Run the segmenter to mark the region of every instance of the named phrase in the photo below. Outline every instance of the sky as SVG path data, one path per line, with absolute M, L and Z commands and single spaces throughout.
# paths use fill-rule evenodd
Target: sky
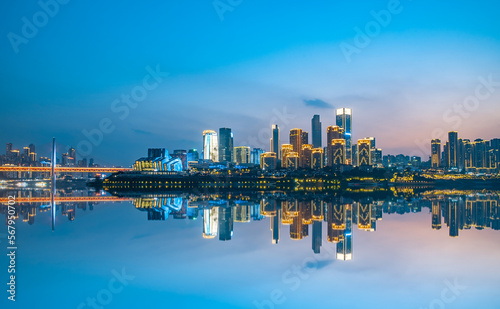
M 72 146 L 77 148 L 79 158 L 86 156 L 107 164 L 129 166 L 137 158 L 145 155 L 148 147 L 163 147 L 169 150 L 202 148 L 202 130 L 230 127 L 234 134 L 234 144 L 269 149 L 270 127 L 276 123 L 281 127 L 281 143 L 288 142 L 288 130 L 297 127 L 310 132 L 312 115 L 319 114 L 323 125 L 323 143 L 326 139 L 326 127 L 335 124 L 335 108 L 348 107 L 353 109 L 353 139 L 374 136 L 385 154 L 407 153 L 428 158 L 431 138 L 446 138 L 446 132 L 457 129 L 460 137 L 472 139 L 500 137 L 500 25 L 498 1 L 457 2 L 453 1 L 317 1 L 313 4 L 300 1 L 227 0 L 211 1 L 150 1 L 140 4 L 130 1 L 43 1 L 30 3 L 10 1 L 0 11 L 0 99 L 2 110 L 0 126 L 0 143 L 12 142 L 17 149 L 34 142 L 40 157 L 48 155 L 52 136 L 57 138 L 60 152 Z

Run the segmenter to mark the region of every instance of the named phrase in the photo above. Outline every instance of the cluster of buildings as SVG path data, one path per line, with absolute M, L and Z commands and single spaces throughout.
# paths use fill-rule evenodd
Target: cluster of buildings
M 458 132 L 452 131 L 448 133 L 448 140 L 443 146 L 440 139 L 433 139 L 431 142 L 431 164 L 433 169 L 441 169 L 462 172 L 489 173 L 498 172 L 500 167 L 500 139 L 496 138 L 489 141 L 481 139 L 472 140 L 459 138 Z
M 353 143 L 352 136 L 352 110 L 348 108 L 336 109 L 336 124 L 326 127 L 326 147 L 322 146 L 322 125 L 319 115 L 314 115 L 311 122 L 311 138 L 308 131 L 298 128 L 290 130 L 288 143 L 281 143 L 279 126 L 275 124 L 271 128 L 270 151 L 265 152 L 263 149 L 257 148 L 252 149 L 247 146 L 233 146 L 233 134 L 230 128 L 220 128 L 218 133 L 213 130 L 207 130 L 203 132 L 203 149 L 201 161 L 189 163 L 190 166 L 200 166 L 200 164 L 216 166 L 227 166 L 229 162 L 238 165 L 259 165 L 263 170 L 288 169 L 320 169 L 327 166 L 343 169 L 355 166 L 363 166 L 367 167 L 382 166 L 382 150 L 376 147 L 376 141 L 374 137 L 362 138 Z
M 22 151 L 19 149 L 14 149 L 12 143 L 6 143 L 6 154 L 0 156 L 0 165 L 29 166 L 43 166 L 51 164 L 51 157 L 39 157 L 34 149 L 36 149 L 34 144 L 30 144 L 29 146 L 23 147 Z M 57 165 L 65 167 L 91 167 L 96 166 L 94 163 L 94 159 L 90 158 L 87 162 L 87 158 L 82 158 L 81 160 L 77 160 L 76 155 L 76 148 L 70 147 L 67 152 L 61 154 L 60 159 L 57 159 Z
M 0 156 L 0 161 L 1 165 L 7 164 L 18 165 L 29 165 L 37 163 L 37 154 L 35 150 L 35 144 L 30 144 L 29 146 L 23 147 L 22 151 L 19 149 L 14 149 L 12 143 L 6 143 L 6 151 L 5 155 Z

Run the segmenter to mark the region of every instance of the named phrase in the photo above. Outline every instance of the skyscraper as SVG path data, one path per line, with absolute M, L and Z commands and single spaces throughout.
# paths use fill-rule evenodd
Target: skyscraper
M 69 156 L 73 159 L 73 164 L 76 164 L 76 149 L 72 147 L 70 147 L 70 149 L 68 151 Z
M 344 139 L 333 139 L 331 143 L 331 154 L 329 158 L 328 157 L 329 166 L 331 166 L 342 165 L 346 163 L 346 140 Z
M 234 152 L 233 143 L 233 134 L 230 128 L 220 128 L 219 131 L 219 162 L 233 162 L 234 158 L 234 155 L 233 150 Z
M 328 126 L 327 129 L 327 165 L 329 166 L 333 166 L 332 156 L 333 156 L 334 151 L 332 148 L 332 141 L 336 139 L 344 139 L 344 131 L 341 127 L 337 126 Z M 345 164 L 345 160 L 344 159 L 344 163 L 341 164 Z M 344 154 L 345 156 L 345 151 Z
M 245 163 L 243 164 L 250 163 L 250 147 L 244 146 L 240 146 L 238 147 L 234 147 L 234 159 L 236 164 L 240 164 Z
M 466 169 L 474 167 L 473 166 L 473 146 L 469 139 L 463 139 L 464 157 L 464 166 Z
M 311 168 L 314 169 L 320 169 L 324 167 L 323 154 L 323 149 L 321 148 L 314 148 L 313 150 L 312 148 L 311 163 Z
M 9 156 L 10 156 L 10 154 L 13 149 L 13 144 L 11 143 L 7 143 L 6 146 L 6 155 Z
M 487 159 L 486 158 L 488 150 L 487 143 L 488 142 L 481 139 L 477 139 L 474 141 L 473 152 L 473 159 L 474 167 L 479 168 L 483 168 L 487 167 L 486 164 Z
M 300 158 L 298 153 L 293 151 L 288 153 L 287 152 L 286 161 L 284 167 L 290 169 L 296 169 L 300 166 L 299 165 Z
M 340 127 L 344 130 L 344 137 L 346 140 L 346 153 L 347 163 L 350 164 L 352 159 L 351 149 L 352 145 L 352 110 L 349 108 L 342 108 L 336 110 L 336 125 Z
M 312 119 L 312 144 L 314 148 L 321 148 L 322 146 L 322 124 L 320 121 L 320 116 L 318 115 L 314 115 Z
M 280 138 L 280 130 L 277 124 L 273 125 L 272 126 L 272 132 L 271 143 L 270 152 L 272 152 L 276 153 L 277 157 L 277 159 L 281 159 Z
M 312 149 L 312 145 L 308 144 L 303 144 L 302 147 L 301 157 L 300 161 L 301 163 L 301 167 L 306 169 L 310 169 L 311 167 Z
M 298 153 L 300 155 L 302 147 L 302 130 L 297 128 L 295 129 L 290 130 L 290 138 L 289 136 L 290 143 L 293 147 L 293 151 Z
M 203 133 L 203 159 L 206 160 L 211 160 L 215 162 L 217 162 L 219 158 L 218 147 L 218 137 L 216 132 L 212 130 L 205 130 Z
M 431 142 L 431 164 L 432 168 L 439 168 L 441 164 L 441 140 L 439 139 L 433 139 Z
M 367 165 L 371 165 L 371 141 L 368 139 L 362 139 L 358 140 L 357 161 L 358 166 Z
M 303 131 L 301 134 L 301 139 L 302 145 L 307 144 L 309 144 L 308 140 L 309 142 L 308 132 Z
M 282 160 L 282 166 L 283 168 L 287 168 L 287 157 L 289 153 L 293 152 L 293 145 L 289 144 L 285 144 L 281 145 L 281 153 L 282 157 L 281 162 Z
M 459 148 L 458 141 L 458 134 L 456 131 L 452 131 L 448 133 L 449 140 L 448 157 L 448 167 L 451 168 L 457 168 L 458 166 L 458 146 Z
M 499 168 L 500 162 L 500 139 L 496 138 L 490 141 L 491 147 L 492 152 L 493 150 L 494 156 L 494 157 L 497 168 Z

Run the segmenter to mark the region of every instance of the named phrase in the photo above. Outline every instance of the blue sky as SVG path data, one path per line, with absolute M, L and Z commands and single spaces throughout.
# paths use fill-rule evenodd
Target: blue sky
M 102 141 L 93 145 L 88 155 L 106 163 L 128 165 L 152 146 L 174 149 L 200 148 L 204 129 L 233 128 L 236 144 L 268 148 L 270 125 L 277 122 L 282 129 L 282 142 L 288 141 L 288 130 L 297 126 L 309 131 L 312 116 L 319 113 L 324 127 L 334 124 L 334 107 L 353 107 L 353 138 L 375 136 L 384 153 L 426 155 L 430 139 L 455 128 L 463 138 L 493 138 L 499 136 L 500 86 L 493 86 L 471 110 L 457 112 L 465 99 L 475 95 L 475 89 L 485 80 L 500 81 L 500 22 L 496 13 L 500 8 L 498 1 L 455 2 L 400 1 L 399 5 L 391 1 L 316 1 L 312 4 L 296 1 L 242 1 L 219 15 L 212 1 L 183 2 L 179 1 L 120 2 L 70 1 L 56 9 L 49 5 L 54 16 L 43 21 L 43 8 L 38 3 L 8 2 L 0 12 L 2 22 L 0 46 L 0 93 L 3 115 L 0 127 L 0 142 L 13 142 L 17 149 L 32 142 L 39 145 L 40 156 L 54 135 L 63 148 L 91 142 L 82 132 L 98 129 L 101 119 L 109 119 L 113 128 L 112 133 L 103 133 Z M 147 66 L 169 73 L 125 116 L 112 110 L 112 102 L 141 85 L 148 74 Z M 29 39 L 23 36 L 23 17 L 42 26 Z M 355 46 L 356 27 L 369 37 L 369 42 L 361 48 Z M 342 43 L 354 46 L 359 51 L 347 59 L 341 49 Z M 394 10 L 382 23 L 373 16 L 390 7 Z M 13 34 L 23 38 L 28 43 L 12 44 Z M 310 100 L 322 103 L 317 106 L 305 103 Z

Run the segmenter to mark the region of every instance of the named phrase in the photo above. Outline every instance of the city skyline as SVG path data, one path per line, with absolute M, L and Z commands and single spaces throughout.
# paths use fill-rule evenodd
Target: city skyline
M 0 129 L 0 213 L 5 221 L 0 240 L 6 254 L 2 255 L 4 290 L 0 308 L 193 308 L 351 308 L 481 308 L 498 307 L 500 246 L 500 159 L 500 0 L 454 1 L 373 0 L 348 1 L 222 0 L 200 1 L 153 0 L 145 2 L 38 0 L 34 1 L 4 1 L 0 15 L 0 102 L 2 118 Z
M 354 43 L 358 28 L 365 32 L 365 26 L 376 20 L 372 13 L 387 10 L 387 1 L 366 1 L 357 3 L 323 3 L 320 9 L 305 4 L 285 5 L 264 3 L 268 10 L 263 11 L 259 2 L 239 6 L 232 12 L 226 12 L 223 23 L 209 4 L 184 5 L 180 3 L 157 3 L 161 8 L 145 7 L 137 9 L 153 22 L 136 27 L 125 26 L 124 33 L 108 26 L 106 20 L 124 17 L 125 8 L 110 18 L 105 12 L 116 9 L 110 3 L 61 5 L 58 14 L 27 43 L 19 45 L 17 54 L 7 36 L 10 32 L 22 36 L 23 16 L 29 19 L 41 9 L 37 3 L 13 4 L 0 15 L 5 24 L 0 61 L 3 67 L 1 96 L 3 112 L 8 115 L 0 125 L 0 140 L 17 144 L 48 144 L 53 136 L 62 144 L 77 148 L 81 141 L 92 143 L 91 156 L 100 160 L 113 155 L 121 166 L 127 163 L 149 146 L 185 149 L 199 146 L 198 132 L 210 127 L 231 127 L 237 137 L 235 144 L 247 144 L 254 140 L 252 147 L 267 148 L 270 136 L 259 138 L 259 131 L 277 123 L 283 133 L 295 127 L 309 127 L 310 119 L 301 115 L 321 115 L 324 127 L 335 124 L 335 108 L 348 107 L 356 111 L 356 138 L 373 135 L 378 137 L 379 145 L 389 153 L 420 154 L 429 148 L 431 138 L 443 138 L 448 131 L 460 131 L 467 135 L 491 139 L 500 128 L 495 116 L 499 114 L 500 51 L 497 1 L 484 1 L 474 4 L 454 3 L 452 15 L 447 5 L 434 3 L 431 11 L 424 3 L 400 2 L 399 13 L 360 49 Z M 83 132 L 100 129 L 102 119 L 107 132 L 93 144 Z M 341 47 L 349 44 L 357 48 L 348 63 Z M 248 29 L 248 25 L 259 13 L 266 16 L 255 29 Z M 202 24 L 202 28 L 191 27 L 193 19 L 179 19 L 184 13 Z M 145 78 L 149 86 L 145 96 L 139 91 Z M 92 16 L 101 23 L 94 24 L 81 16 Z M 130 141 L 135 142 L 137 150 L 124 146 Z M 280 19 L 273 18 L 272 8 L 280 12 Z M 136 44 L 130 44 L 130 37 L 141 38 Z M 204 53 L 199 53 L 199 44 L 205 44 Z M 93 49 L 93 41 L 102 45 Z M 472 16 L 482 16 L 468 23 Z M 82 32 L 83 27 L 94 31 Z

